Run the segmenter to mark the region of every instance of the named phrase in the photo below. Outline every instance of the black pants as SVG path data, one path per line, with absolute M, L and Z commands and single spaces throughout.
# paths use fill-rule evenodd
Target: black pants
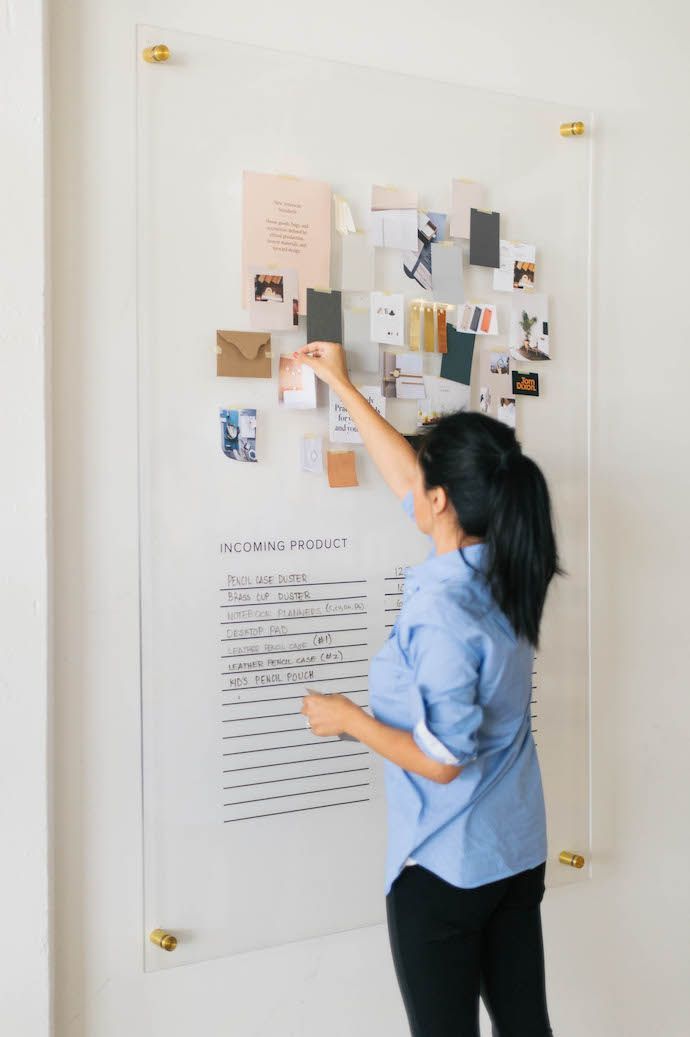
M 389 938 L 398 981 L 408 1017 L 412 1037 L 479 1037 L 479 1002 L 480 994 L 492 1021 L 494 1037 L 552 1037 L 547 1011 L 540 906 L 544 891 L 545 863 L 512 876 L 471 889 L 457 888 L 420 865 L 406 866 L 396 879 L 386 899 Z

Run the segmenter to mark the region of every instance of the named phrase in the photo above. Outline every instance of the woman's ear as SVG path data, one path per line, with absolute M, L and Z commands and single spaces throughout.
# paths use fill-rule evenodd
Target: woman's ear
M 448 499 L 446 491 L 443 487 L 438 486 L 433 488 L 431 492 L 431 502 L 433 513 L 437 515 L 443 514 L 446 510 L 448 506 Z

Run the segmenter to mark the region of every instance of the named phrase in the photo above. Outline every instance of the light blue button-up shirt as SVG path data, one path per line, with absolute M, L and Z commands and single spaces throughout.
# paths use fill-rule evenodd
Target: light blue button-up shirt
M 485 545 L 477 544 L 437 556 L 433 550 L 426 561 L 407 570 L 400 614 L 382 650 L 372 658 L 369 675 L 370 706 L 375 717 L 388 725 L 411 731 L 416 744 L 433 760 L 462 766 L 462 772 L 448 784 L 437 783 L 384 760 L 388 821 L 388 837 L 385 877 L 386 895 L 409 856 L 453 885 L 472 888 L 540 865 L 547 858 L 546 819 L 540 770 L 530 722 L 533 649 L 524 639 L 517 639 L 508 619 L 495 603 L 482 573 Z M 405 510 L 412 515 L 412 493 L 402 500 Z

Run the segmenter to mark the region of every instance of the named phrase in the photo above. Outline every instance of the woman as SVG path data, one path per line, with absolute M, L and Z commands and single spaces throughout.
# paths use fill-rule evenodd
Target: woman
M 539 467 L 522 453 L 512 429 L 480 413 L 458 413 L 445 417 L 425 435 L 418 453 L 371 407 L 349 380 L 342 346 L 315 341 L 295 353 L 335 391 L 349 411 L 375 464 L 433 546 L 429 559 L 407 571 L 401 613 L 385 645 L 371 661 L 369 689 L 373 717 L 343 695 L 307 694 L 301 711 L 316 736 L 351 735 L 385 758 L 388 816 L 386 899 L 389 938 L 399 984 L 413 1037 L 477 1037 L 480 992 L 499 1037 L 544 1037 L 551 1034 L 546 1003 L 540 914 L 547 851 L 542 783 L 530 724 L 531 674 L 546 591 L 558 565 L 548 490 Z

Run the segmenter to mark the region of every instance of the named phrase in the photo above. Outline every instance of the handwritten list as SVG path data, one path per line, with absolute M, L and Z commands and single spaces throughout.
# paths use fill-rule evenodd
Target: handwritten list
M 220 593 L 221 696 L 223 757 L 223 820 L 232 822 L 369 801 L 370 788 L 370 752 L 360 743 L 313 735 L 300 711 L 307 686 L 326 694 L 341 691 L 364 708 L 368 705 L 367 676 L 371 651 L 368 621 L 368 580 L 364 577 L 314 579 L 309 571 L 262 574 L 228 574 Z

